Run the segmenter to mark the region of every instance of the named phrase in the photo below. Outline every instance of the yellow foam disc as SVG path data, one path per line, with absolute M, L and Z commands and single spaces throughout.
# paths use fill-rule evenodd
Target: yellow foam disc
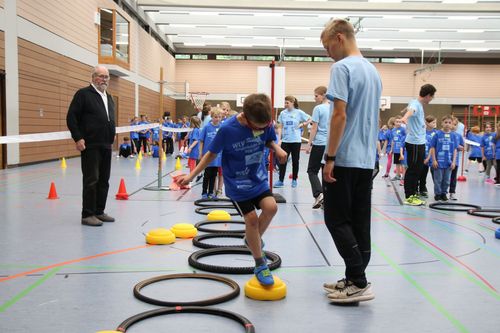
M 185 223 L 180 223 L 173 225 L 171 229 L 170 230 L 174 233 L 176 237 L 181 238 L 192 238 L 196 236 L 197 234 L 197 230 L 194 226 L 193 224 Z
M 146 241 L 148 244 L 159 245 L 163 245 L 170 244 L 174 243 L 176 238 L 173 232 L 165 228 L 156 228 L 158 229 L 153 229 L 149 231 L 146 235 Z
M 264 300 L 271 301 L 278 300 L 282 299 L 286 297 L 287 289 L 286 285 L 280 278 L 273 274 L 273 276 L 275 283 L 271 286 L 264 286 L 260 284 L 254 275 L 245 285 L 244 290 L 246 296 L 252 299 L 257 300 Z
M 210 221 L 230 221 L 231 219 L 231 217 L 229 213 L 223 210 L 212 210 L 207 216 L 207 220 Z

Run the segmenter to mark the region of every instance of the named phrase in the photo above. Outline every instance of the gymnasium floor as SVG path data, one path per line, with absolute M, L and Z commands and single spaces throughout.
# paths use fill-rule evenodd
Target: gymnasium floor
M 283 261 L 282 267 L 274 272 L 286 282 L 289 292 L 284 300 L 272 302 L 251 301 L 242 294 L 234 300 L 213 306 L 241 314 L 253 323 L 257 332 L 271 333 L 300 332 L 499 332 L 500 300 L 500 241 L 494 238 L 495 225 L 490 219 L 470 216 L 465 213 L 438 211 L 423 207 L 401 206 L 402 188 L 385 181 L 379 175 L 374 183 L 372 222 L 373 255 L 367 272 L 377 298 L 355 306 L 336 306 L 327 302 L 321 284 L 342 278 L 344 268 L 323 221 L 322 210 L 311 210 L 312 198 L 306 172 L 308 156 L 302 153 L 298 188 L 292 190 L 288 178 L 280 192 L 287 198 L 287 203 L 279 205 L 279 212 L 265 236 L 266 249 L 278 253 Z M 190 253 L 197 250 L 189 240 L 179 240 L 170 246 L 146 246 L 143 233 L 157 227 L 167 227 L 180 222 L 196 223 L 205 217 L 194 213 L 193 201 L 200 197 L 201 185 L 188 191 L 164 192 L 142 190 L 144 186 L 157 184 L 157 159 L 144 158 L 141 170 L 135 170 L 135 160 L 113 158 L 107 212 L 118 220 L 98 228 L 80 225 L 81 191 L 80 158 L 67 159 L 68 168 L 63 170 L 56 161 L 0 171 L 0 332 L 72 332 L 84 333 L 115 329 L 125 318 L 157 307 L 134 299 L 132 288 L 139 281 L 159 275 L 194 271 L 186 263 Z M 244 332 L 243 328 L 227 319 L 197 314 L 181 314 L 153 318 L 133 326 L 126 332 Z M 228 291 L 227 287 L 208 281 L 176 280 L 149 286 L 144 289 L 145 294 L 167 300 L 186 301 L 217 296 Z M 500 188 L 484 184 L 476 171 L 471 171 L 467 181 L 457 184 L 460 202 L 478 204 L 487 209 L 500 206 Z M 228 265 L 252 265 L 252 259 L 246 256 L 231 255 L 205 258 L 204 262 Z M 127 202 L 114 199 L 120 179 L 124 177 L 130 198 Z M 51 180 L 55 182 L 60 200 L 46 200 Z M 250 276 L 230 275 L 242 288 Z M 165 174 L 173 170 L 175 161 L 170 157 L 163 170 Z M 162 182 L 169 183 L 171 178 L 167 175 Z M 219 240 L 230 244 L 238 240 Z

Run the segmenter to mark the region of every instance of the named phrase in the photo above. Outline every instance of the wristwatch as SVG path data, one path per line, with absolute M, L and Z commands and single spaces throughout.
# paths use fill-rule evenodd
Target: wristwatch
M 336 157 L 337 156 L 331 156 L 326 153 L 325 152 L 324 159 L 326 161 L 335 161 Z

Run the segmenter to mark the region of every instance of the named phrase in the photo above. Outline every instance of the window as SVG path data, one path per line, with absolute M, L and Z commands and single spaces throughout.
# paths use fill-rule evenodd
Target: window
M 205 54 L 193 54 L 192 57 L 193 60 L 207 60 L 208 58 L 209 57 Z
M 247 60 L 252 61 L 270 61 L 275 60 L 275 56 L 254 56 L 250 55 L 246 57 Z
M 114 10 L 101 8 L 100 11 L 99 47 L 99 63 L 117 64 L 128 69 L 130 61 L 129 56 L 130 44 L 129 31 L 130 23 L 120 14 Z
M 312 61 L 312 57 L 298 56 L 285 56 L 284 59 L 284 61 L 288 61 L 305 62 L 310 62 Z
M 245 57 L 242 55 L 216 55 L 216 60 L 245 60 Z
M 314 57 L 314 62 L 332 62 L 333 60 L 329 57 Z
M 405 64 L 410 63 L 410 59 L 408 58 L 382 58 L 381 61 L 383 63 L 396 63 Z
M 176 54 L 175 57 L 175 59 L 179 59 L 184 60 L 189 59 L 191 58 L 189 54 Z
M 380 62 L 379 58 L 370 58 L 369 57 L 365 58 L 366 60 L 372 63 L 378 63 Z

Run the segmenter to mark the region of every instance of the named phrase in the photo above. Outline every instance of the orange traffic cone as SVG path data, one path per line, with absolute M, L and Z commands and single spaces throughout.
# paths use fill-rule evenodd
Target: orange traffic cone
M 116 195 L 116 199 L 119 200 L 128 200 L 128 196 L 129 196 L 126 189 L 124 180 L 122 177 L 121 179 L 118 192 Z
M 55 199 L 59 199 L 59 198 L 56 191 L 55 183 L 53 182 L 51 182 L 51 184 L 49 192 L 47 199 L 51 199 L 51 200 Z

